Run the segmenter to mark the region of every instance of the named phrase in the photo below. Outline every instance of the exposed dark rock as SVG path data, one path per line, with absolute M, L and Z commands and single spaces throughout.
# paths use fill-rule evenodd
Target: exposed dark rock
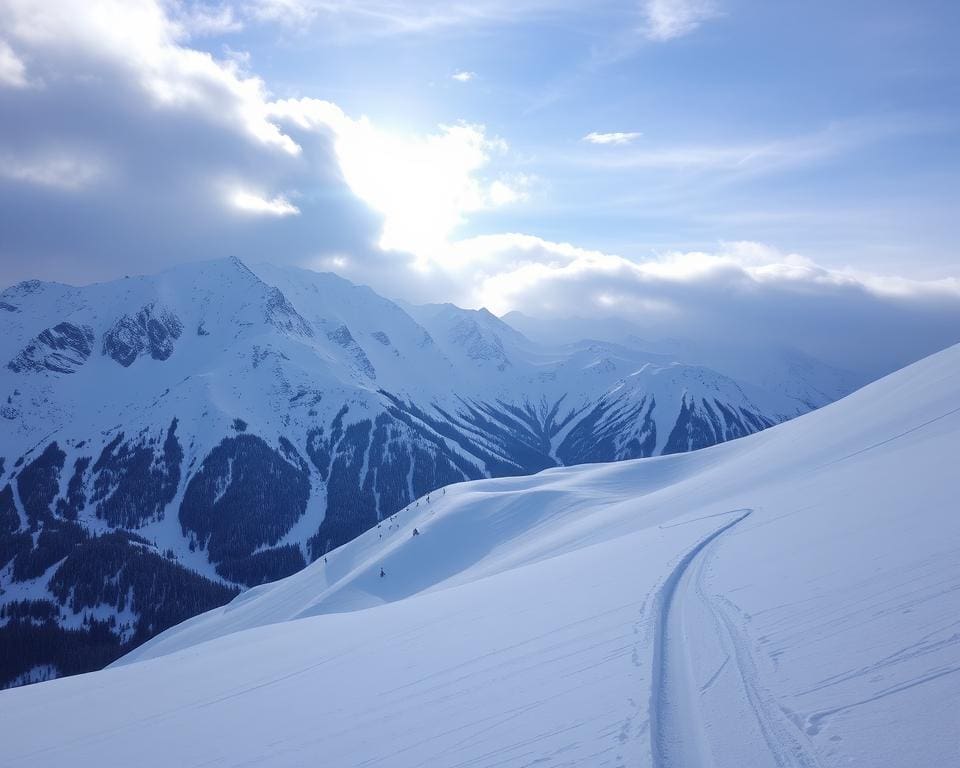
M 103 352 L 126 368 L 141 356 L 149 354 L 155 360 L 167 360 L 173 352 L 175 340 L 181 336 L 183 328 L 181 321 L 172 312 L 148 303 L 135 316 L 123 315 L 104 336 L 103 345 Z
M 512 365 L 505 352 L 502 341 L 496 333 L 485 333 L 479 324 L 471 318 L 463 318 L 455 323 L 450 334 L 451 341 L 464 349 L 468 357 L 477 361 L 493 361 L 501 371 Z
M 313 331 L 309 324 L 296 310 L 279 288 L 271 287 L 267 295 L 265 307 L 266 318 L 268 322 L 279 329 L 288 333 L 309 337 L 314 335 Z
M 91 328 L 63 322 L 46 329 L 28 343 L 8 365 L 9 369 L 18 373 L 30 371 L 47 371 L 66 374 L 74 373 L 89 357 L 93 349 L 94 335 Z
M 328 333 L 327 337 L 333 342 L 344 348 L 350 354 L 355 365 L 364 375 L 373 380 L 376 380 L 376 371 L 362 347 L 356 342 L 349 329 L 346 325 L 340 325 L 335 330 Z

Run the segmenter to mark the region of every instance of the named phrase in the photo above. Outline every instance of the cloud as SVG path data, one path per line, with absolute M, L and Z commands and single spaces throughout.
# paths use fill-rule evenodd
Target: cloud
M 315 99 L 280 100 L 270 105 L 270 115 L 284 124 L 292 124 L 307 130 L 331 132 L 342 175 L 353 193 L 385 217 L 379 244 L 382 248 L 412 252 L 422 259 L 445 249 L 449 237 L 466 219 L 467 214 L 491 209 L 522 199 L 526 178 L 488 177 L 483 174 L 494 156 L 506 152 L 508 145 L 500 138 L 488 136 L 484 126 L 465 122 L 439 126 L 435 133 L 424 135 L 402 135 L 383 131 L 366 118 L 352 119 L 333 103 Z
M 270 21 L 293 27 L 315 24 L 315 28 L 320 34 L 345 38 L 363 38 L 421 34 L 435 31 L 477 27 L 482 25 L 515 23 L 526 19 L 559 15 L 579 8 L 577 0 L 473 0 L 469 2 L 450 2 L 446 0 L 423 0 L 413 3 L 396 0 L 247 0 L 240 5 L 247 16 L 262 21 Z
M 173 21 L 182 29 L 184 34 L 189 37 L 216 36 L 242 31 L 244 25 L 233 6 L 221 4 L 214 6 L 199 2 L 186 3 L 182 2 L 171 7 Z
M 847 156 L 881 142 L 911 136 L 931 135 L 953 131 L 953 125 L 947 122 L 918 118 L 905 114 L 876 119 L 864 118 L 835 121 L 808 132 L 721 143 L 658 144 L 652 141 L 615 153 L 592 152 L 568 153 L 558 157 L 558 161 L 617 171 L 644 171 L 710 174 L 727 177 L 745 177 L 806 167 L 842 156 Z
M 451 77 L 452 79 L 462 83 L 468 82 L 476 78 L 476 73 L 469 71 L 456 71 Z
M 25 65 L 8 43 L 0 39 L 0 87 L 24 88 L 28 86 L 29 82 L 27 78 Z
M 245 12 L 251 17 L 260 21 L 270 21 L 289 25 L 310 23 L 326 6 L 330 6 L 333 11 L 339 10 L 337 3 L 324 4 L 313 2 L 309 0 L 251 0 L 243 5 Z
M 68 70 L 70 56 L 78 56 L 80 67 L 107 68 L 120 73 L 146 95 L 154 106 L 202 112 L 209 118 L 246 133 L 252 140 L 294 156 L 300 147 L 267 118 L 268 93 L 262 80 L 243 73 L 234 61 L 218 61 L 208 53 L 184 46 L 182 42 L 198 29 L 209 29 L 211 16 L 207 13 L 168 16 L 159 0 L 51 0 L 41 3 L 11 0 L 0 9 L 0 20 L 19 45 L 30 50 L 61 78 L 78 77 L 79 73 Z
M 60 153 L 55 153 L 30 159 L 10 156 L 0 157 L 0 178 L 64 190 L 78 190 L 96 181 L 103 171 L 101 164 L 94 160 L 71 156 Z
M 960 340 L 960 279 L 921 281 L 822 266 L 800 255 L 785 253 L 766 245 L 752 242 L 725 243 L 713 252 L 670 252 L 642 261 L 521 234 L 506 234 L 478 237 L 452 243 L 444 262 L 435 264 L 434 282 L 453 292 L 452 299 L 467 306 L 485 306 L 499 314 L 514 310 L 545 319 L 614 318 L 625 320 L 651 338 L 692 338 L 705 345 L 791 345 L 826 362 L 875 377 Z
M 349 253 L 361 260 L 375 251 L 383 219 L 355 196 L 344 182 L 331 135 L 281 124 L 271 111 L 272 97 L 263 81 L 248 71 L 249 61 L 231 52 L 224 60 L 190 47 L 188 40 L 211 27 L 187 4 L 153 0 L 45 0 L 4 0 L 0 5 L 0 29 L 27 65 L 32 88 L 0 88 L 0 114 L 17 116 L 0 124 L 0 283 L 34 277 L 84 283 L 137 270 L 152 271 L 184 260 L 214 258 L 228 254 L 296 263 L 328 253 Z
M 645 26 L 644 33 L 647 38 L 653 41 L 666 41 L 686 35 L 694 31 L 705 21 L 717 16 L 717 9 L 713 0 L 645 0 L 644 5 Z
M 842 366 L 880 373 L 958 339 L 960 292 L 956 279 L 925 282 L 832 268 L 755 243 L 729 243 L 709 252 L 670 252 L 641 261 L 518 233 L 456 239 L 471 216 L 525 200 L 534 179 L 509 170 L 508 144 L 478 123 L 451 122 L 424 133 L 393 134 L 366 118 L 350 116 L 334 103 L 312 98 L 276 99 L 242 52 L 229 51 L 222 59 L 189 46 L 192 38 L 236 23 L 219 5 L 172 3 L 162 0 L 47 0 L 4 0 L 0 5 L 0 30 L 22 68 L 5 66 L 29 86 L 0 88 L 0 114 L 17 116 L 0 124 L 0 283 L 34 276 L 80 283 L 225 254 L 334 269 L 392 296 L 421 301 L 450 300 L 503 312 L 515 308 L 551 319 L 580 314 L 627 319 L 653 336 L 691 336 L 704 341 L 743 338 L 794 341 L 802 350 Z M 807 136 L 726 146 L 617 148 L 616 158 L 584 146 L 579 162 L 602 166 L 753 173 L 815 160 L 896 131 L 915 129 L 886 123 L 882 128 L 849 123 Z
M 525 200 L 531 177 L 496 170 L 508 145 L 478 124 L 460 122 L 441 125 L 426 133 L 392 134 L 363 117 L 353 118 L 331 102 L 309 98 L 276 100 L 252 69 L 249 56 L 229 48 L 222 60 L 189 46 L 193 36 L 235 29 L 237 17 L 228 5 L 157 0 L 50 0 L 43 4 L 9 0 L 0 6 L 0 24 L 44 85 L 38 89 L 0 89 L 0 111 L 19 117 L 0 126 L 0 280 L 45 277 L 86 282 L 128 272 L 131 252 L 150 270 L 176 261 L 231 253 L 259 260 L 268 251 L 276 260 L 301 263 L 349 253 L 350 263 L 389 264 L 391 270 L 435 257 L 469 215 Z M 300 8 L 276 3 L 259 7 L 263 13 Z M 65 200 L 64 192 L 84 191 Z
M 599 145 L 623 145 L 631 143 L 644 135 L 640 132 L 609 132 L 605 133 L 599 132 L 592 132 L 585 135 L 582 140 L 588 143 Z
M 280 217 L 300 214 L 300 210 L 288 200 L 285 196 L 281 195 L 268 199 L 241 189 L 237 189 L 229 197 L 230 203 L 237 209 L 248 213 Z

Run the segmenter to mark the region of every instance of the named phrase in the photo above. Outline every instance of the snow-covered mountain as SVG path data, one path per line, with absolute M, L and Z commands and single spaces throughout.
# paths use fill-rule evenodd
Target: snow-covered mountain
M 107 670 L 0 693 L 5 764 L 21 768 L 52 765 L 199 765 L 474 766 L 863 766 L 956 765 L 960 690 L 960 532 L 954 466 L 960 451 L 960 345 L 873 383 L 839 402 L 745 439 L 686 454 L 548 470 L 534 476 L 454 484 L 403 510 L 290 578 L 250 590 L 229 603 L 161 634 Z
M 465 480 L 527 474 L 550 467 L 678 453 L 748 435 L 824 404 L 846 392 L 825 366 L 797 372 L 787 367 L 758 385 L 669 354 L 645 352 L 636 345 L 589 341 L 553 347 L 536 344 L 485 310 L 469 311 L 447 304 L 406 308 L 334 275 L 265 265 L 254 268 L 231 258 L 83 287 L 26 281 L 0 293 L 0 611 L 0 685 L 96 668 L 160 630 L 232 598 L 238 589 L 289 575 L 438 488 Z M 827 383 L 811 392 L 810 377 Z

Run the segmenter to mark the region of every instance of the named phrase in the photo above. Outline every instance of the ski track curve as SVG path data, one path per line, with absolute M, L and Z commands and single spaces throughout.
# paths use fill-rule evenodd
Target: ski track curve
M 709 534 L 683 556 L 665 580 L 654 598 L 656 612 L 650 709 L 651 758 L 654 768 L 699 768 L 714 765 L 700 705 L 701 696 L 714 685 L 722 673 L 736 675 L 736 685 L 754 720 L 755 729 L 739 730 L 739 722 L 731 722 L 728 734 L 753 731 L 761 735 L 769 765 L 796 768 L 812 768 L 818 764 L 793 732 L 792 724 L 784 722 L 785 717 L 776 704 L 757 683 L 757 673 L 749 647 L 727 610 L 710 599 L 703 589 L 702 576 L 709 549 L 721 536 L 748 517 L 753 509 L 738 509 L 727 512 L 733 518 Z M 704 685 L 697 685 L 681 615 L 683 602 L 688 598 L 699 600 L 705 606 L 719 646 L 724 649 L 724 658 Z

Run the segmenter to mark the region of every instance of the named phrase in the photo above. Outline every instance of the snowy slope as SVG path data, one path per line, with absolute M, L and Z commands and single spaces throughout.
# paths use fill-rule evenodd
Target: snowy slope
M 953 472 L 960 445 L 960 347 L 952 347 L 831 405 L 761 433 L 693 453 L 609 464 L 551 469 L 535 476 L 464 483 L 432 495 L 288 579 L 249 591 L 229 604 L 169 630 L 108 670 L 0 693 L 5 763 L 13 766 L 82 765 L 590 766 L 943 766 L 957 764 L 960 702 L 960 525 Z
M 555 347 L 534 343 L 486 310 L 465 310 L 448 304 L 406 308 L 335 275 L 225 259 L 84 287 L 25 282 L 0 292 L 0 652 L 0 687 L 14 681 L 94 669 L 168 626 L 230 599 L 235 590 L 286 577 L 438 487 L 465 480 L 535 473 L 547 467 L 684 452 L 750 434 L 826 403 L 796 395 L 804 380 L 788 372 L 759 386 L 706 366 L 626 345 L 592 340 Z M 91 655 L 67 659 L 82 642 L 59 631 L 86 633 Z M 104 622 L 114 648 L 101 652 L 94 622 Z

